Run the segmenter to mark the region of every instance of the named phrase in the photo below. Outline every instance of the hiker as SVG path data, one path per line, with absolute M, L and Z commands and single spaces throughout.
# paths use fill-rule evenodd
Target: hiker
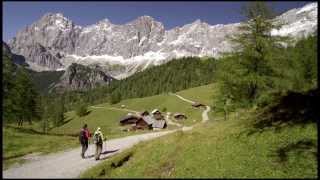
M 100 157 L 102 150 L 104 138 L 100 127 L 98 127 L 94 134 L 93 139 L 95 146 L 96 144 L 95 159 L 98 160 L 100 159 Z
M 91 135 L 87 127 L 87 124 L 85 124 L 81 130 L 80 132 L 79 139 L 80 143 L 82 147 L 81 156 L 84 160 L 85 157 L 85 153 L 88 148 L 88 141 L 91 136 Z

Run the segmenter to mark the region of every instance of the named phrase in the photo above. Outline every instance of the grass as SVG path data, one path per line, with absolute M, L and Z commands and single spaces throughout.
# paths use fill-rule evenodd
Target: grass
M 213 101 L 212 100 L 214 96 L 217 92 L 216 84 L 208 84 L 210 85 L 206 85 L 193 88 L 177 92 L 177 94 L 182 96 L 183 97 L 190 99 L 190 100 L 200 102 L 210 106 L 211 105 Z
M 54 129 L 49 132 L 55 133 L 70 134 L 76 134 L 80 129 L 84 123 L 87 123 L 90 130 L 93 131 L 99 126 L 107 137 L 108 138 L 113 138 L 142 133 L 147 132 L 145 131 L 127 132 L 121 131 L 122 126 L 119 126 L 119 121 L 121 117 L 125 116 L 129 112 L 110 109 L 108 108 L 121 108 L 121 105 L 125 105 L 125 108 L 140 112 L 146 110 L 150 112 L 154 109 L 158 109 L 161 111 L 165 108 L 167 112 L 175 113 L 176 112 L 180 112 L 185 113 L 188 119 L 178 123 L 189 126 L 196 123 L 202 120 L 201 114 L 203 109 L 197 109 L 192 107 L 189 103 L 185 102 L 174 96 L 167 94 L 162 94 L 143 98 L 137 98 L 124 100 L 116 104 L 112 105 L 108 103 L 97 105 L 94 106 L 103 108 L 97 108 L 89 107 L 90 112 L 87 116 L 81 117 L 77 116 L 74 111 L 66 113 L 66 119 L 67 123 L 60 127 Z M 201 99 L 209 103 L 210 92 L 212 95 L 212 85 L 208 85 L 206 86 L 201 86 L 201 88 L 192 88 L 181 92 L 189 95 L 197 93 L 202 88 L 201 92 L 206 95 L 202 95 Z M 170 126 L 169 130 L 175 127 L 174 126 Z
M 250 131 L 250 114 L 244 111 L 240 115 L 242 119 L 236 119 L 232 115 L 228 121 L 221 120 L 199 125 L 190 132 L 178 132 L 158 139 L 148 143 L 142 143 L 127 151 L 83 173 L 80 177 L 103 178 L 135 178 L 139 177 L 150 178 L 194 178 L 198 177 L 225 178 L 317 178 L 317 128 L 315 123 L 308 124 L 304 126 L 288 126 L 277 132 L 271 129 L 250 135 L 246 133 Z M 119 167 L 111 166 L 109 162 L 117 162 L 125 157 L 131 151 L 130 159 Z
M 111 105 L 108 103 L 97 105 L 97 107 L 104 107 L 102 108 L 98 108 L 88 107 L 89 114 L 82 117 L 77 116 L 74 111 L 68 112 L 65 115 L 65 123 L 61 126 L 53 129 L 49 131 L 49 134 L 72 134 L 77 135 L 84 123 L 88 123 L 89 130 L 93 133 L 97 126 L 101 127 L 103 134 L 109 139 L 149 132 L 149 130 L 127 132 L 120 130 L 124 127 L 119 126 L 119 120 L 129 112 L 109 109 L 107 108 L 115 107 L 120 108 L 122 104 L 126 105 L 126 108 L 138 111 L 148 110 L 150 112 L 156 108 L 161 111 L 164 107 L 170 112 L 181 112 L 187 115 L 188 119 L 179 123 L 190 125 L 201 121 L 201 114 L 202 110 L 196 109 L 189 104 L 181 100 L 174 96 L 166 94 L 159 95 L 142 98 L 124 100 L 117 104 Z M 41 130 L 40 123 L 33 123 L 33 125 L 25 124 L 23 129 L 15 128 L 4 128 L 4 141 L 3 145 L 4 149 L 4 161 L 6 168 L 10 165 L 16 162 L 24 162 L 21 158 L 24 155 L 37 152 L 41 152 L 45 153 L 54 152 L 68 148 L 79 146 L 78 137 L 45 135 L 36 132 Z M 190 94 L 194 93 L 198 88 L 192 88 Z M 168 129 L 173 129 L 177 126 L 168 125 Z M 209 87 L 206 91 L 210 91 Z M 183 91 L 188 93 L 188 90 Z
M 204 124 L 197 124 L 192 131 L 184 132 L 180 131 L 176 133 L 161 137 L 149 142 L 144 142 L 137 145 L 84 172 L 80 177 L 85 178 L 195 178 L 199 177 L 204 178 L 317 178 L 317 126 L 315 122 L 300 124 L 277 127 L 271 127 L 253 131 L 255 120 L 254 120 L 256 109 L 239 109 L 234 112 L 230 112 L 226 121 L 222 113 L 210 112 L 209 117 L 214 117 L 214 121 L 210 121 Z M 184 91 L 178 92 L 178 95 L 210 105 L 210 99 L 214 98 L 215 94 L 215 85 L 210 85 L 194 88 Z M 140 107 L 138 100 L 132 104 L 125 104 L 131 107 Z M 149 106 L 153 103 L 151 98 L 149 103 Z M 163 99 L 163 103 L 166 104 L 166 99 Z M 185 112 L 186 108 L 180 111 Z
M 44 135 L 32 133 L 23 132 L 18 129 L 6 127 L 7 128 L 3 128 L 3 164 L 5 169 L 11 165 L 17 162 L 24 162 L 21 157 L 28 154 L 38 152 L 46 153 L 55 152 L 63 150 L 67 147 L 75 147 L 79 144 L 77 138 L 68 136 L 60 136 Z

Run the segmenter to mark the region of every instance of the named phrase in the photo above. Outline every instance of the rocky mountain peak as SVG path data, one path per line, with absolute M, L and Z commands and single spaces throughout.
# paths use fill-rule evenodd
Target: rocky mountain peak
M 104 19 L 94 24 L 82 28 L 75 25 L 61 13 L 48 13 L 38 21 L 19 32 L 14 39 L 8 43 L 13 52 L 25 56 L 28 63 L 33 63 L 38 70 L 56 70 L 60 68 L 66 69 L 73 62 L 79 63 L 88 66 L 94 64 L 98 64 L 104 69 L 107 74 L 111 74 L 115 77 L 125 77 L 139 70 L 166 62 L 172 59 L 187 56 L 210 56 L 219 57 L 222 53 L 231 51 L 233 47 L 226 37 L 239 32 L 239 23 L 210 25 L 198 19 L 188 24 L 168 30 L 165 29 L 162 23 L 149 16 L 141 16 L 125 24 L 119 25 L 112 24 L 108 19 Z M 277 21 L 284 22 L 285 25 L 280 29 L 271 31 L 271 35 L 287 35 L 297 37 L 304 36 L 317 31 L 317 3 L 310 3 L 303 7 L 290 10 L 276 17 Z
M 99 23 L 96 24 L 112 24 L 110 20 L 108 18 L 104 18 L 106 19 L 103 19 L 97 22 Z
M 100 85 L 104 85 L 108 84 L 115 79 L 107 75 L 97 66 L 93 68 L 78 64 L 74 63 L 72 63 L 66 70 L 62 76 L 61 77 L 59 83 L 55 84 L 53 88 L 53 90 L 63 91 L 66 90 L 88 90 Z
M 133 21 L 144 21 L 151 22 L 156 20 L 152 17 L 147 15 L 144 15 L 139 17 L 135 20 Z

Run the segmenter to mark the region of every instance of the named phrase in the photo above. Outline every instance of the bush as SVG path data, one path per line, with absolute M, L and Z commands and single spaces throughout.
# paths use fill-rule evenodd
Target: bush
M 76 109 L 76 114 L 80 117 L 84 116 L 88 114 L 87 105 L 85 104 L 80 104 Z
M 166 106 L 165 108 L 164 106 L 162 109 L 162 112 L 166 112 L 167 110 Z
M 121 94 L 119 92 L 115 92 L 111 94 L 110 102 L 111 104 L 115 104 L 121 101 Z

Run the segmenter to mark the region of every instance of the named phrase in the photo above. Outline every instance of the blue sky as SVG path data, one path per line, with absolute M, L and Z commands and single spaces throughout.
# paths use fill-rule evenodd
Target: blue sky
M 21 29 L 41 18 L 46 12 L 61 13 L 76 24 L 83 26 L 93 24 L 100 20 L 107 18 L 114 24 L 123 24 L 133 20 L 142 15 L 148 15 L 163 23 L 166 29 L 170 29 L 177 26 L 181 26 L 199 19 L 210 24 L 223 24 L 239 22 L 243 19 L 240 13 L 241 6 L 246 2 L 235 1 L 219 2 L 210 1 L 198 2 L 187 2 L 179 1 L 173 2 L 165 1 L 161 2 L 161 1 L 148 2 L 144 1 L 138 2 L 91 2 L 86 1 L 54 2 L 20 2 L 3 2 L 3 40 L 7 41 L 13 37 Z M 308 3 L 308 1 L 279 1 L 270 3 L 276 12 L 282 12 L 294 8 L 298 8 Z

